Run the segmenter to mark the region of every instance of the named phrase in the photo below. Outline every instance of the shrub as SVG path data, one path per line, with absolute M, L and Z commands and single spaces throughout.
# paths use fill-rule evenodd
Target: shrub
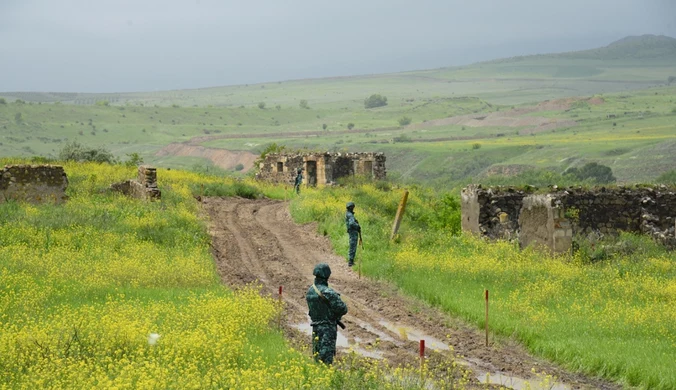
M 66 161 L 76 161 L 80 162 L 85 161 L 115 164 L 117 160 L 112 153 L 103 147 L 95 148 L 90 148 L 82 145 L 75 141 L 67 143 L 59 153 L 59 160 Z
M 383 96 L 379 94 L 373 94 L 364 100 L 364 105 L 366 109 L 380 107 L 388 105 L 387 101 L 387 97 Z
M 412 121 L 413 120 L 409 117 L 405 116 L 398 119 L 398 122 L 400 126 L 405 126 L 409 125 Z
M 591 179 L 600 184 L 612 183 L 616 181 L 616 178 L 614 176 L 610 167 L 594 162 L 585 164 L 582 168 L 572 168 L 566 171 L 566 175 L 571 175 L 575 177 L 580 180 Z
M 277 104 L 279 105 L 276 105 L 275 107 L 278 111 L 281 110 L 281 105 Z
M 479 143 L 474 143 L 473 145 L 472 143 L 472 148 L 473 150 L 477 150 L 481 148 L 481 144 Z
M 6 105 L 7 103 L 6 99 L 4 98 L 0 98 L 0 104 L 2 105 Z
M 96 104 L 98 106 L 109 106 L 110 104 L 110 102 L 106 100 L 99 100 L 101 101 L 97 101 Z
M 301 99 L 299 103 L 299 107 L 305 109 L 309 109 L 308 101 L 304 99 Z
M 258 104 L 258 108 L 261 109 L 265 109 L 266 105 L 266 103 L 264 102 L 259 102 Z
M 353 124 L 355 123 L 348 123 L 347 127 L 349 130 L 353 129 L 355 125 Z M 674 110 L 676 111 L 676 107 Z
M 236 170 L 234 171 L 242 171 L 244 169 L 244 165 L 240 163 L 236 165 L 234 169 Z
M 15 121 L 18 125 L 19 124 L 23 122 L 23 118 L 22 113 L 19 112 L 15 114 Z
M 322 124 L 322 129 L 325 130 L 326 130 L 328 126 L 326 125 L 328 124 Z

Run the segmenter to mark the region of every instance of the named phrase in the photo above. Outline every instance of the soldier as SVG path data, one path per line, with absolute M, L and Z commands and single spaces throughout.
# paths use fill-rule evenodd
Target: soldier
M 297 168 L 297 174 L 295 180 L 294 189 L 298 195 L 300 192 L 300 187 L 302 183 L 303 178 L 302 173 L 302 168 Z
M 355 206 L 354 202 L 351 201 L 346 204 L 346 210 L 347 208 L 345 219 L 347 230 L 349 237 L 349 245 L 348 262 L 348 266 L 352 267 L 354 264 L 354 259 L 356 254 L 357 246 L 358 242 L 360 239 L 361 228 L 357 220 L 354 215 L 354 210 Z
M 328 286 L 328 280 L 331 274 L 330 266 L 324 262 L 316 265 L 313 271 L 315 278 L 314 284 L 309 288 L 306 294 L 306 298 L 309 309 L 309 315 L 311 319 L 313 346 L 313 353 L 316 361 L 320 361 L 326 364 L 332 364 L 336 351 L 337 325 L 344 326 L 340 320 L 348 311 L 346 304 L 342 300 L 339 294 Z

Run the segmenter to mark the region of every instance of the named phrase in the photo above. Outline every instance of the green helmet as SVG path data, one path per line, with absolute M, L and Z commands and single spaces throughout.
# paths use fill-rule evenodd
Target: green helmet
M 354 208 L 355 207 L 355 203 L 351 201 L 349 202 L 347 202 L 346 207 L 348 209 Z
M 313 271 L 313 275 L 317 277 L 325 279 L 329 279 L 329 278 L 331 274 L 331 270 L 328 264 L 324 263 L 320 263 L 315 266 L 315 267 Z
M 301 174 L 300 173 L 302 172 L 302 168 L 297 168 L 297 173 Z

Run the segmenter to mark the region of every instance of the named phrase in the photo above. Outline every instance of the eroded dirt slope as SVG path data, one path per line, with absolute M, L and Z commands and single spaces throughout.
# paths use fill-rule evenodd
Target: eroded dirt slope
M 235 288 L 257 280 L 263 284 L 263 292 L 277 297 L 278 286 L 284 286 L 283 298 L 286 305 L 284 322 L 287 329 L 300 329 L 294 336 L 309 344 L 311 338 L 301 331 L 309 331 L 305 293 L 313 281 L 312 270 L 316 263 L 327 262 L 333 271 L 329 284 L 343 295 L 350 310 L 344 320 L 348 328 L 339 335 L 339 352 L 349 348 L 367 356 L 386 359 L 393 363 L 415 362 L 418 355 L 418 339 L 425 339 L 433 359 L 452 356 L 472 372 L 472 378 L 483 378 L 490 372 L 493 381 L 513 388 L 523 388 L 523 380 L 536 381 L 531 370 L 555 375 L 559 382 L 554 388 L 591 388 L 614 389 L 618 386 L 567 372 L 551 364 L 531 356 L 515 343 L 507 342 L 485 346 L 484 334 L 420 302 L 403 296 L 390 284 L 358 277 L 356 272 L 347 267 L 345 259 L 333 253 L 331 245 L 327 238 L 317 235 L 315 224 L 297 225 L 290 219 L 287 203 L 273 200 L 252 200 L 237 198 L 207 198 L 202 200 L 203 208 L 209 215 L 214 257 L 223 282 Z

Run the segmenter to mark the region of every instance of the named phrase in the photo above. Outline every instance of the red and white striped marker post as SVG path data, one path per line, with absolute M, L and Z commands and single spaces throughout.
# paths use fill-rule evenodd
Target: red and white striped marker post
M 425 340 L 421 338 L 420 343 L 419 349 L 420 365 L 420 369 L 421 381 L 423 381 L 424 375 L 424 366 L 425 346 Z
M 489 340 L 489 336 L 488 331 L 489 333 L 489 327 L 488 323 L 489 319 L 489 290 L 486 289 L 485 292 L 485 330 L 486 346 L 488 346 Z

